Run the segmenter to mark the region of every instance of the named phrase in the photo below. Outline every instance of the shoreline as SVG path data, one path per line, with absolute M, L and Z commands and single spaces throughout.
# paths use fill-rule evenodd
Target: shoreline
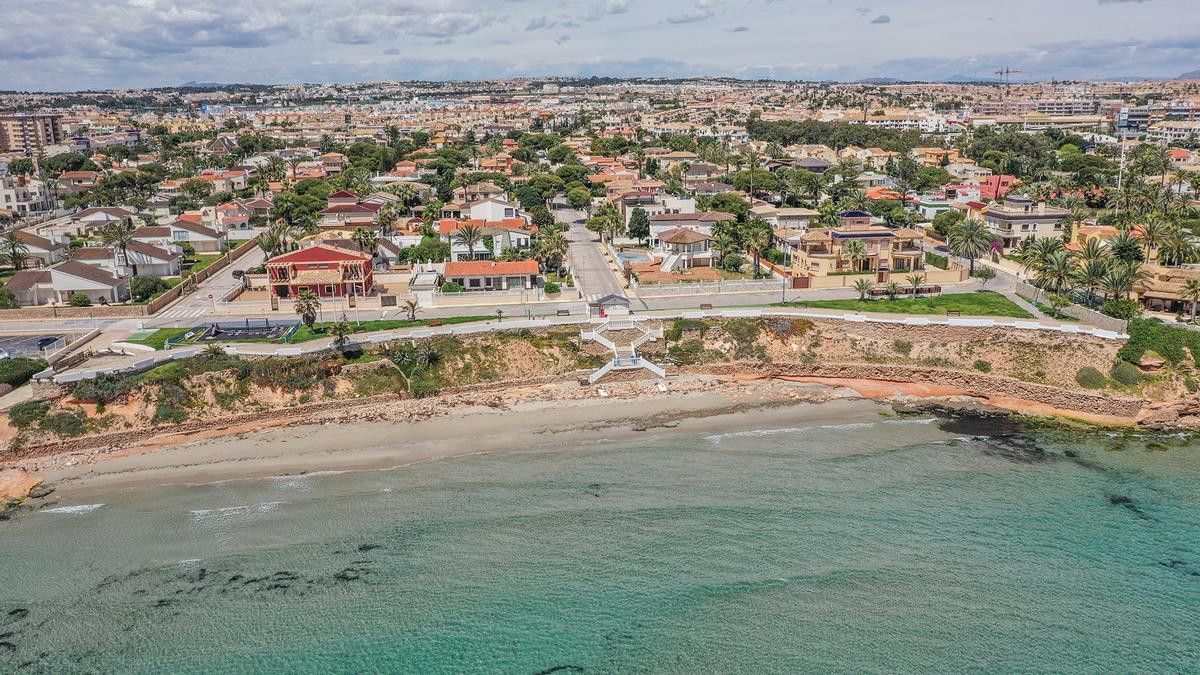
M 876 420 L 893 408 L 931 403 L 972 412 L 984 407 L 1000 414 L 1047 416 L 1106 426 L 1133 426 L 1132 419 L 1057 409 L 1045 404 L 974 393 L 951 386 L 881 380 L 808 376 L 772 376 L 748 374 L 719 376 L 691 375 L 672 380 L 664 394 L 649 379 L 607 383 L 608 397 L 599 397 L 596 390 L 561 381 L 419 399 L 366 400 L 311 416 L 285 409 L 253 422 L 212 423 L 208 429 L 192 432 L 159 431 L 128 445 L 36 456 L 13 463 L 72 496 L 117 488 L 263 478 L 327 471 L 377 470 L 486 452 L 531 450 L 551 445 L 637 439 L 638 435 L 737 429 L 754 424 L 848 418 Z

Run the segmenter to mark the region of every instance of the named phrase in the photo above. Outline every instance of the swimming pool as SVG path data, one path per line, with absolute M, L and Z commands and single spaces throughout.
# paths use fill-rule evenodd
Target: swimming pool
M 651 262 L 652 259 L 649 254 L 643 251 L 629 250 L 618 252 L 618 258 L 623 261 L 634 262 Z

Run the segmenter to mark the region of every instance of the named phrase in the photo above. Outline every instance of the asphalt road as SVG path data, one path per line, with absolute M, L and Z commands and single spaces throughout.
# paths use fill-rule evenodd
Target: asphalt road
M 188 323 L 187 319 L 199 318 L 211 313 L 215 303 L 234 288 L 241 286 L 242 281 L 233 277 L 233 271 L 238 270 L 244 271 L 262 264 L 266 256 L 261 248 L 255 247 L 208 279 L 196 289 L 182 296 L 178 301 L 158 312 L 154 318 L 145 320 L 146 326 L 172 325 L 182 320 L 184 324 Z
M 575 282 L 585 300 L 592 300 L 611 294 L 625 296 L 626 293 L 620 282 L 603 257 L 598 246 L 599 236 L 585 228 L 584 212 L 573 210 L 558 210 L 556 214 L 556 220 L 570 224 L 566 237 L 569 242 L 568 257 Z

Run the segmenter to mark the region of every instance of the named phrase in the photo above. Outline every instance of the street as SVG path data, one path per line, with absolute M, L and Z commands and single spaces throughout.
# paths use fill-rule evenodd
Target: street
M 555 212 L 557 222 L 570 224 L 566 237 L 570 243 L 568 257 L 576 285 L 585 301 L 591 301 L 609 295 L 623 295 L 627 294 L 600 251 L 598 235 L 586 229 L 584 212 L 575 210 L 566 209 Z

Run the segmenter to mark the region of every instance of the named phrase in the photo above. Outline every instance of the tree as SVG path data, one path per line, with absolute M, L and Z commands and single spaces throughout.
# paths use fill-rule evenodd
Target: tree
M 538 228 L 539 231 L 556 229 L 557 225 L 553 216 L 547 208 L 543 205 L 539 204 L 534 206 L 530 211 L 532 225 Z
M 772 244 L 773 233 L 769 225 L 760 218 L 754 217 L 747 224 L 745 238 L 747 252 L 752 254 L 754 260 L 755 278 L 761 277 L 760 256 Z
M 974 276 L 981 281 L 981 290 L 986 287 L 987 282 L 995 278 L 997 274 L 993 268 L 987 266 L 983 266 L 976 270 Z
M 360 251 L 374 255 L 378 245 L 378 234 L 373 230 L 368 229 L 364 227 L 356 227 L 351 236 L 351 240 L 359 247 Z
M 854 289 L 858 292 L 860 301 L 866 301 L 874 287 L 874 284 L 870 281 L 866 279 L 857 279 L 854 284 Z
M 900 286 L 895 280 L 887 283 L 884 287 L 889 299 L 894 301 L 900 292 Z
M 647 241 L 650 237 L 650 221 L 645 209 L 639 207 L 635 207 L 632 212 L 628 227 L 627 235 L 641 242 Z
M 140 302 L 148 300 L 158 293 L 169 289 L 170 285 L 162 279 L 156 276 L 135 276 L 130 283 L 130 295 L 134 301 Z
M 115 246 L 121 250 L 125 264 L 131 267 L 134 276 L 137 276 L 137 267 L 130 259 L 128 253 L 128 244 L 134 240 L 135 229 L 132 224 L 124 220 L 110 222 L 100 230 L 101 239 L 107 246 Z
M 590 205 L 592 198 L 591 192 L 585 188 L 581 187 L 576 187 L 568 190 L 566 195 L 568 204 L 571 208 L 578 210 L 586 210 Z
M 917 296 L 920 288 L 925 283 L 925 275 L 917 273 L 914 273 L 905 278 L 911 288 L 914 298 Z M 982 268 L 989 270 L 992 268 Z M 994 270 L 992 273 L 994 277 Z
M 1191 323 L 1195 324 L 1197 313 L 1197 302 L 1200 301 L 1200 279 L 1194 278 L 1190 278 L 1185 281 L 1180 295 L 1185 299 L 1189 301 L 1190 309 Z
M 958 226 L 951 234 L 948 240 L 949 250 L 957 256 L 968 258 L 970 275 L 974 275 L 975 269 L 975 261 L 984 255 L 990 247 L 991 241 L 984 224 L 980 220 L 969 219 Z
M 468 223 L 459 228 L 454 235 L 455 242 L 468 248 L 468 259 L 475 260 L 474 251 L 475 247 L 483 242 L 484 234 L 482 228 L 476 225 Z
M 866 259 L 867 255 L 864 243 L 861 240 L 853 239 L 844 243 L 841 249 L 841 254 L 850 264 L 851 270 L 855 272 L 859 271 L 859 263 Z
M 294 301 L 294 309 L 296 314 L 300 316 L 304 324 L 311 330 L 316 321 L 317 314 L 321 306 L 321 302 L 318 296 L 307 290 L 301 290 Z
M 68 305 L 75 307 L 90 307 L 92 304 L 91 299 L 86 295 L 82 293 L 72 293 L 68 299 Z
M 1077 266 L 1067 250 L 1060 250 L 1049 256 L 1036 271 L 1035 282 L 1039 287 L 1046 288 L 1060 294 L 1070 289 L 1077 276 Z
M 416 320 L 416 314 L 419 308 L 419 302 L 415 299 L 407 299 L 401 303 L 404 310 L 408 312 L 409 316 L 409 320 L 414 321 Z
M 349 336 L 353 333 L 353 328 L 347 321 L 344 320 L 333 323 L 329 328 L 329 332 L 333 337 L 333 347 L 338 350 L 343 350 L 349 343 Z
M 1141 225 L 1140 237 L 1145 253 L 1145 260 L 1150 261 L 1154 260 L 1153 252 L 1163 241 L 1167 233 L 1162 221 L 1156 218 L 1148 218 L 1145 223 Z
M 566 254 L 568 249 L 568 242 L 561 232 L 555 229 L 539 234 L 533 252 L 534 257 L 547 269 L 559 267 L 562 259 Z
M 3 238 L 3 244 L 4 252 L 3 257 L 5 262 L 15 270 L 21 270 L 29 257 L 29 248 L 26 242 L 19 236 L 18 231 L 14 230 L 5 234 Z
M 933 219 L 933 228 L 936 233 L 943 237 L 948 237 L 958 225 L 961 221 L 965 219 L 965 213 L 956 209 L 951 209 L 937 214 Z

